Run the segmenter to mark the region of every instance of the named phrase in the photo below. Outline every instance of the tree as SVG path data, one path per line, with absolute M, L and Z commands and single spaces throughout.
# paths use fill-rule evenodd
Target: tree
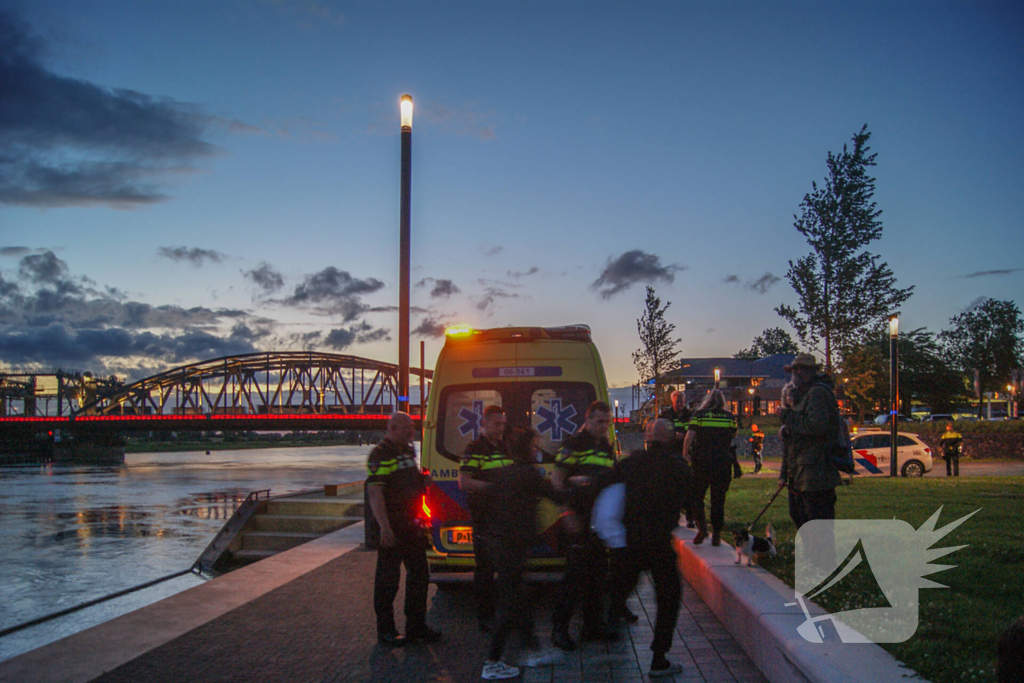
M 887 401 L 888 391 L 888 376 L 887 367 L 877 344 L 865 344 L 852 347 L 844 354 L 842 367 L 838 377 L 846 397 L 853 405 L 859 421 L 863 421 L 866 413 L 875 411 L 877 405 Z
M 805 237 L 814 251 L 796 262 L 790 261 L 787 278 L 799 297 L 799 310 L 783 304 L 775 311 L 792 325 L 804 345 L 815 348 L 823 340 L 826 369 L 831 372 L 834 354 L 868 341 L 890 315 L 911 296 L 913 288 L 899 289 L 891 269 L 875 255 L 862 249 L 882 236 L 881 212 L 872 199 L 876 180 L 868 174 L 868 167 L 875 166 L 876 154 L 869 154 L 868 142 L 870 135 L 866 124 L 853 138 L 852 152 L 845 144 L 841 154 L 828 153 L 827 164 L 829 172 L 823 188 L 812 182 L 812 192 L 806 195 L 801 204 L 801 216 L 795 218 L 794 227 Z
M 665 312 L 672 303 L 668 302 L 662 307 L 660 298 L 656 296 L 654 288 L 647 285 L 646 290 L 645 311 L 637 321 L 637 330 L 642 346 L 632 354 L 634 364 L 639 374 L 642 386 L 647 387 L 651 380 L 672 369 L 680 352 L 675 348 L 681 340 L 671 338 L 676 326 L 665 321 Z
M 899 380 L 900 404 L 903 415 L 910 416 L 913 403 L 928 405 L 932 413 L 952 413 L 956 407 L 966 396 L 966 387 L 962 375 L 951 369 L 944 360 L 934 334 L 922 328 L 899 334 L 898 342 Z M 890 341 L 886 338 L 880 342 L 879 347 L 885 360 L 886 378 L 888 383 L 890 351 Z
M 1010 379 L 1012 369 L 1020 367 L 1024 349 L 1024 325 L 1019 308 L 1014 302 L 986 299 L 983 303 L 950 319 L 952 329 L 942 331 L 939 336 L 943 347 L 943 354 L 950 365 L 965 375 L 972 375 L 977 370 L 981 392 L 992 392 L 1001 390 Z M 982 407 L 979 402 L 979 417 Z
M 773 355 L 786 353 L 795 354 L 799 352 L 799 348 L 788 332 L 779 327 L 766 329 L 761 335 L 754 338 L 751 348 L 741 350 L 732 356 L 737 359 L 750 360 L 756 360 Z

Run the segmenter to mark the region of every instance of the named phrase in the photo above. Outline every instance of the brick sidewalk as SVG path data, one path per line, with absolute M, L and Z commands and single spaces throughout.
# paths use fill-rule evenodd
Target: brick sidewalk
M 93 680 L 98 683 L 266 681 L 324 683 L 351 681 L 399 682 L 420 681 L 456 682 L 478 681 L 490 638 L 477 630 L 471 591 L 464 587 L 441 591 L 432 586 L 428 622 L 445 633 L 440 644 L 393 649 L 377 646 L 372 603 L 372 588 L 375 553 L 356 549 Z M 650 663 L 654 603 L 653 588 L 645 579 L 631 600 L 631 608 L 642 617 L 619 643 L 586 645 L 557 666 L 523 670 L 523 683 L 591 681 L 603 683 L 643 681 Z M 766 681 L 717 620 L 689 587 L 684 588 L 684 601 L 670 658 L 683 664 L 684 672 L 674 680 L 688 682 L 759 682 Z M 538 590 L 537 631 L 543 643 L 550 633 L 553 586 Z M 509 661 L 515 661 L 515 636 L 507 652 Z M 396 609 L 400 626 L 403 622 L 400 597 Z

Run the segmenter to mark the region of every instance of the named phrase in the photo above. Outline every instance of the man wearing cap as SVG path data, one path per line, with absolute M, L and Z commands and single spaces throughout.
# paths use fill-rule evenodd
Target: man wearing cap
M 829 456 L 829 447 L 839 428 L 839 410 L 829 376 L 819 373 L 819 365 L 811 354 L 801 353 L 784 370 L 792 373 L 792 384 L 794 388 L 782 410 L 780 434 L 784 444 L 782 465 L 779 480 L 779 488 L 789 486 L 789 513 L 798 529 L 806 522 L 816 519 L 835 519 L 836 487 L 841 484 L 841 475 Z

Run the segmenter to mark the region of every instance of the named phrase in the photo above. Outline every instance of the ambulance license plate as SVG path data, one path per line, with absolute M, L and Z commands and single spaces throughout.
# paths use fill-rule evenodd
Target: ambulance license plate
M 447 537 L 447 543 L 450 545 L 472 545 L 472 527 L 457 527 L 446 529 Z

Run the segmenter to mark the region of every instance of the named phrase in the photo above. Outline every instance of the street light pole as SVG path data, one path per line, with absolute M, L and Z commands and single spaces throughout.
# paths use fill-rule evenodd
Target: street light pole
M 401 125 L 401 188 L 400 211 L 400 262 L 399 285 L 399 351 L 398 408 L 399 412 L 409 413 L 410 299 L 410 216 L 411 192 L 411 145 L 413 102 L 410 95 L 404 94 L 400 101 Z
M 899 384 L 898 373 L 898 316 L 892 315 L 889 322 L 890 338 L 890 433 L 891 437 L 890 470 L 890 476 L 895 478 L 898 474 L 898 460 L 897 453 Z

